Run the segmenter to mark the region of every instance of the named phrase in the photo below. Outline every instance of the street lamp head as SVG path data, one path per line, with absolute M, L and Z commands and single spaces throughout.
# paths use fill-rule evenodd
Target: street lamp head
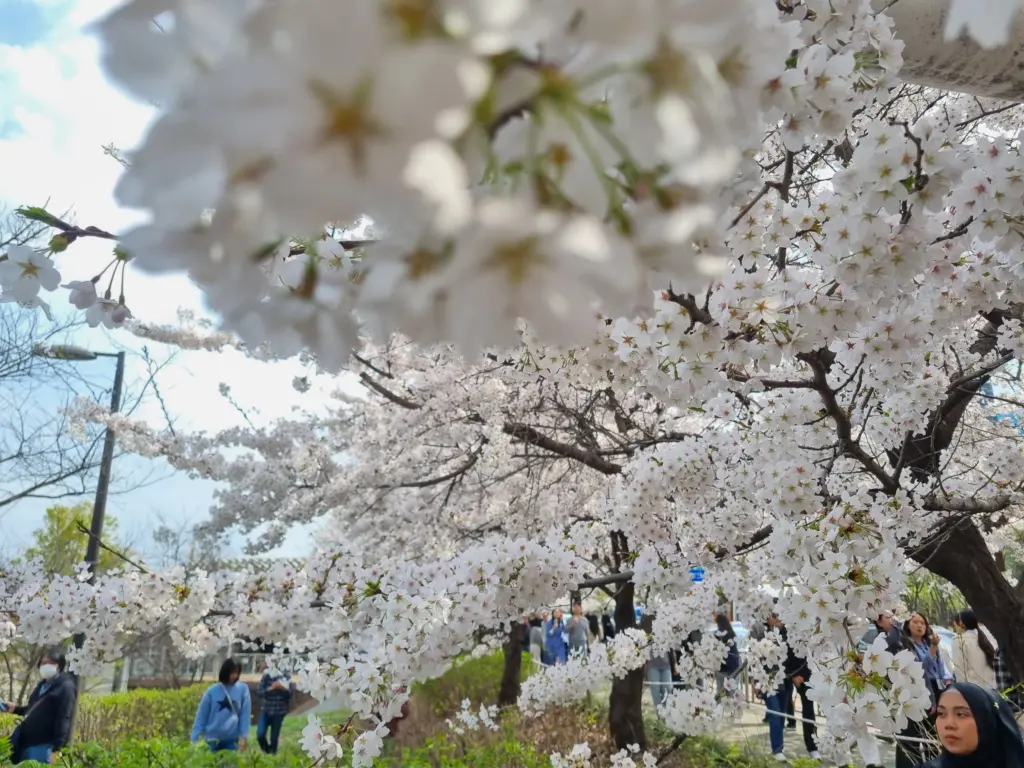
M 97 359 L 98 355 L 96 353 L 84 348 L 71 345 L 56 345 L 50 346 L 36 345 L 33 350 L 33 355 L 40 357 L 52 359 L 82 361 L 88 361 Z

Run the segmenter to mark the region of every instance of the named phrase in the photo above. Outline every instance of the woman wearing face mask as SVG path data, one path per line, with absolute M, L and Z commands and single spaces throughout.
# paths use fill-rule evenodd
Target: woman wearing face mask
M 6 711 L 23 716 L 22 720 L 11 735 L 12 760 L 15 764 L 29 760 L 44 763 L 55 762 L 57 753 L 68 744 L 76 701 L 76 689 L 74 679 L 65 673 L 66 659 L 63 649 L 54 648 L 45 652 L 41 660 L 39 671 L 42 680 L 33 691 L 26 705 L 18 707 L 12 702 L 4 702 Z
M 926 765 L 926 768 L 1024 768 L 1024 741 L 1010 705 L 993 692 L 971 683 L 954 683 L 939 699 L 936 722 L 938 734 L 942 747 L 940 756 Z

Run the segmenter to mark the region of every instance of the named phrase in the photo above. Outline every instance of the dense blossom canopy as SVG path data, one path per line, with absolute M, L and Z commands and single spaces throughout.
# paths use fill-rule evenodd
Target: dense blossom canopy
M 266 360 L 303 354 L 310 377 L 345 372 L 329 414 L 209 435 L 165 434 L 83 401 L 75 415 L 115 426 L 121 446 L 223 484 L 209 531 L 264 528 L 268 545 L 298 522 L 320 522 L 316 551 L 302 567 L 257 574 L 118 573 L 49 583 L 33 566 L 0 574 L 0 640 L 56 641 L 83 630 L 89 639 L 71 661 L 79 670 L 114 657 L 130 635 L 165 622 L 183 649 L 197 655 L 235 636 L 277 641 L 314 696 L 343 691 L 374 724 L 355 744 L 357 764 L 369 764 L 412 681 L 438 674 L 488 628 L 561 598 L 581 579 L 628 568 L 659 610 L 652 634 L 635 630 L 525 684 L 519 706 L 530 713 L 564 697 L 566 676 L 580 695 L 643 664 L 704 625 L 721 595 L 755 617 L 768 611 L 764 584 L 779 589 L 790 643 L 810 659 L 812 693 L 830 722 L 826 750 L 843 751 L 874 726 L 898 730 L 930 705 L 920 666 L 910 653 L 852 655 L 850 618 L 876 615 L 899 599 L 906 556 L 920 559 L 950 535 L 993 536 L 1017 514 L 1024 464 L 1018 431 L 974 400 L 983 385 L 1010 398 L 1016 381 L 1006 370 L 1024 351 L 1024 171 L 1008 108 L 899 82 L 902 47 L 887 16 L 865 0 L 349 0 L 333 3 L 238 0 L 131 0 L 99 23 L 107 71 L 135 96 L 161 104 L 160 118 L 130 158 L 116 196 L 151 219 L 123 235 L 71 225 L 36 208 L 22 212 L 56 228 L 48 251 L 12 247 L 0 270 L 5 299 L 37 307 L 60 280 L 51 257 L 87 236 L 119 240 L 108 272 L 64 286 L 90 320 L 191 349 L 239 348 Z M 158 328 L 130 318 L 124 276 L 131 270 L 188 271 L 223 324 Z M 728 705 L 697 689 L 672 694 L 665 719 L 678 732 L 701 733 L 731 715 Z M 1017 1 L 990 0 L 981 14 L 954 0 L 948 26 L 989 46 L 1002 40 Z M 693 681 L 719 667 L 725 649 L 707 638 L 683 667 Z M 752 670 L 781 659 L 778 636 L 751 644 Z M 313 721 L 304 741 L 313 753 L 335 755 L 339 745 Z M 354 242 L 343 233 L 368 216 L 375 234 Z M 581 745 L 555 765 L 583 765 L 588 751 Z M 691 584 L 693 565 L 706 568 L 705 584 Z

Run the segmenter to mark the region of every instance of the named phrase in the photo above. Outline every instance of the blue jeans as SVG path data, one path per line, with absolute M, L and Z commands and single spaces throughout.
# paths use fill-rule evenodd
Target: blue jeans
M 780 690 L 765 697 L 765 706 L 769 710 L 768 721 L 771 750 L 774 755 L 783 752 L 784 742 L 785 715 L 780 713 L 785 712 L 783 692 Z
M 257 740 L 263 752 L 269 754 L 276 754 L 278 749 L 279 738 L 285 714 L 268 714 L 265 712 L 261 712 L 258 722 L 257 729 Z M 266 737 L 268 729 L 270 733 L 269 742 Z
M 665 700 L 673 690 L 671 668 L 667 667 L 654 667 L 648 666 L 646 675 L 651 690 L 651 694 L 656 710 L 660 710 Z
M 49 763 L 53 750 L 51 745 L 48 744 L 44 745 L 34 745 L 26 747 L 21 750 L 20 762 L 35 761 L 42 763 Z
M 207 743 L 211 751 L 215 752 L 224 751 L 237 751 L 238 747 L 238 739 L 233 739 L 231 740 L 208 740 Z

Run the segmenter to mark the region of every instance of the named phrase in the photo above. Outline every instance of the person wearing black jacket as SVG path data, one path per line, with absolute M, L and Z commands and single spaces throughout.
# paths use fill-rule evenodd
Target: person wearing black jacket
M 68 744 L 77 697 L 76 684 L 71 675 L 65 674 L 66 658 L 62 648 L 53 648 L 43 654 L 39 668 L 42 680 L 29 697 L 27 705 L 17 706 L 12 702 L 4 702 L 6 711 L 22 716 L 22 720 L 11 735 L 12 762 L 16 764 L 24 761 L 53 762 L 55 755 Z
M 616 630 L 610 613 L 607 612 L 602 615 L 601 622 L 602 620 L 603 640 L 606 642 L 610 642 L 616 636 Z
M 816 733 L 814 704 L 807 696 L 806 684 L 810 677 L 810 670 L 806 661 L 795 654 L 789 644 L 785 625 L 777 614 L 772 613 L 763 627 L 755 627 L 751 634 L 753 639 L 763 639 L 766 633 L 774 630 L 778 631 L 787 649 L 787 655 L 783 665 L 784 681 L 775 692 L 761 692 L 768 712 L 767 718 L 772 752 L 775 760 L 779 762 L 785 762 L 786 758 L 783 752 L 784 740 L 784 724 L 787 714 L 784 698 L 796 689 L 800 694 L 803 707 L 801 716 L 805 721 L 803 731 L 805 744 L 812 759 L 821 759 L 814 737 Z M 777 666 L 765 670 L 770 674 L 777 672 Z
M 799 696 L 802 704 L 803 736 L 806 749 L 812 759 L 821 759 L 815 739 L 816 731 L 814 702 L 808 698 L 807 683 L 810 677 L 810 669 L 805 659 L 796 656 L 789 644 L 784 623 L 778 627 L 783 639 L 787 644 L 787 658 L 784 665 L 785 669 L 786 680 L 789 684 L 787 691 L 795 690 Z

